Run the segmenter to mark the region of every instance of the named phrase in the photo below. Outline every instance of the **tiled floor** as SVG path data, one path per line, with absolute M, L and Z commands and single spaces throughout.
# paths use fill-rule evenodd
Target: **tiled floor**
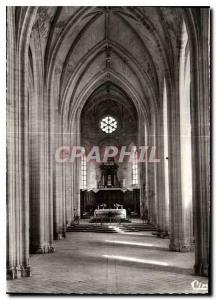
M 7 288 L 7 292 L 30 293 L 64 293 L 117 294 L 121 293 L 125 294 L 179 293 L 206 293 L 208 290 L 193 290 L 191 283 L 195 280 L 203 283 L 207 283 L 207 278 L 192 275 L 192 269 L 194 261 L 194 253 L 178 253 L 168 251 L 168 239 L 158 239 L 147 232 L 142 235 L 132 234 L 92 233 L 68 233 L 65 240 L 55 242 L 55 253 L 43 255 L 33 255 L 30 260 L 32 268 L 32 277 L 28 278 L 24 278 L 12 281 L 8 281 Z

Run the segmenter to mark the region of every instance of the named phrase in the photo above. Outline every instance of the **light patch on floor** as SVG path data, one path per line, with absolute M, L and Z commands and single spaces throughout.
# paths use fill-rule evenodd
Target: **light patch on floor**
M 186 294 L 191 293 L 199 294 L 208 292 L 205 290 L 196 289 L 199 284 L 195 280 L 204 285 L 208 282 L 207 278 L 192 275 L 194 260 L 194 253 L 188 253 L 170 252 L 168 249 L 169 243 L 169 239 L 160 239 L 153 236 L 124 235 L 115 233 L 86 233 L 72 232 L 67 234 L 67 239 L 55 242 L 55 253 L 43 255 L 33 255 L 30 259 L 30 264 L 32 268 L 32 276 L 29 278 L 23 278 L 7 282 L 7 291 L 15 293 L 37 293 L 96 294 L 129 294 L 182 293 Z
M 153 244 L 147 243 L 134 242 L 124 241 L 117 241 L 107 240 L 104 242 L 110 243 L 124 245 L 130 245 L 128 246 L 132 245 L 137 246 L 151 247 L 155 246 Z
M 111 255 L 103 255 L 103 256 L 111 259 L 115 259 L 125 261 L 140 263 L 149 264 L 155 265 L 168 266 L 169 264 L 165 262 L 155 261 L 151 260 L 139 259 L 132 257 L 119 256 Z

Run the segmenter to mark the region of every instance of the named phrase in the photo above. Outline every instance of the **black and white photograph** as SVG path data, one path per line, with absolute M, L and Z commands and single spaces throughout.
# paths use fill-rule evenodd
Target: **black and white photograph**
M 71 6 L 6 6 L 6 88 L 6 112 L 6 151 L 6 223 L 6 248 L 4 258 L 6 262 L 6 294 L 14 295 L 210 295 L 212 291 L 212 210 L 211 187 L 211 119 L 212 112 L 211 79 L 212 10 L 210 6 L 151 6 L 151 1 L 142 3 L 150 6 L 117 6 L 77 6 L 78 2 L 71 1 Z

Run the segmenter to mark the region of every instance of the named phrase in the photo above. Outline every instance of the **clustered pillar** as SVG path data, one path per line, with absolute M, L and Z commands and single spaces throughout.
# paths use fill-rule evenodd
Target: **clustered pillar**
M 28 28 L 23 25 L 23 30 L 20 35 L 16 40 L 15 23 L 15 8 L 8 9 L 7 18 L 7 41 L 9 45 L 7 55 L 8 60 L 7 65 L 8 82 L 7 91 L 7 250 L 7 279 L 13 279 L 25 276 L 30 276 L 29 255 L 29 135 L 28 112 L 28 95 L 27 91 L 28 83 L 28 60 L 26 42 L 29 38 L 31 29 L 36 12 L 35 8 L 26 8 L 22 21 L 28 23 Z

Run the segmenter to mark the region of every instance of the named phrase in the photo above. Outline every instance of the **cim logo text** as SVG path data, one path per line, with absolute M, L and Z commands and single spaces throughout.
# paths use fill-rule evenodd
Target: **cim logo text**
M 193 280 L 195 281 L 191 282 L 191 287 L 192 285 L 193 290 L 200 291 L 207 291 L 208 289 L 208 283 L 204 283 L 197 280 Z

